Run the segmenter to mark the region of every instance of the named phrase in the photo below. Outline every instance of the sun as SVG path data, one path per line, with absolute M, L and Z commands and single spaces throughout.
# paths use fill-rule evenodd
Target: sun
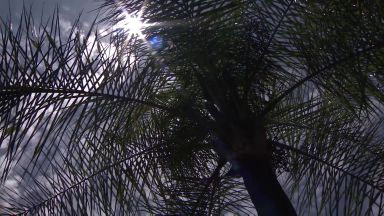
M 141 28 L 142 28 L 144 23 L 142 23 L 138 17 L 131 17 L 128 22 L 127 27 L 130 32 L 130 33 L 137 34 L 141 32 Z
M 141 31 L 142 29 L 145 25 L 146 24 L 141 21 L 139 16 L 129 15 L 127 15 L 125 21 L 124 19 L 123 28 L 131 35 L 136 35 L 136 34 L 140 36 L 141 37 L 143 36 Z
M 144 37 L 143 33 L 142 35 L 142 30 L 146 25 L 145 23 L 141 21 L 140 16 L 131 15 L 127 13 L 124 14 L 125 18 L 123 20 L 118 23 L 115 27 L 119 28 L 124 29 L 124 31 L 128 32 L 128 38 L 132 37 L 130 36 L 134 36 L 138 35 L 142 40 Z
M 144 1 L 143 5 L 137 13 L 129 13 L 124 7 L 124 6 L 120 0 L 114 0 L 116 4 L 117 7 L 121 9 L 122 14 L 122 20 L 115 25 L 115 27 L 122 29 L 126 32 L 128 33 L 128 38 L 130 38 L 133 34 L 134 36 L 138 35 L 140 39 L 144 39 L 144 35 L 143 35 L 141 30 L 146 26 L 145 22 L 141 21 L 141 17 L 144 10 L 148 1 Z
M 152 44 L 158 43 L 162 43 L 157 41 L 157 37 L 152 38 L 148 41 L 145 34 L 145 28 L 153 26 L 163 26 L 180 25 L 178 21 L 163 22 L 159 22 L 149 23 L 149 20 L 143 16 L 147 7 L 149 0 L 145 0 L 141 6 L 140 10 L 131 12 L 127 11 L 121 0 L 113 0 L 116 4 L 117 8 L 119 8 L 121 12 L 118 18 L 120 21 L 112 27 L 119 29 L 118 33 L 122 31 L 119 30 L 125 30 L 123 34 L 129 33 L 125 36 L 127 36 L 126 45 L 132 39 L 136 37 L 146 44 L 147 48 L 151 51 L 155 46 Z M 172 47 L 173 43 L 169 41 L 167 45 Z

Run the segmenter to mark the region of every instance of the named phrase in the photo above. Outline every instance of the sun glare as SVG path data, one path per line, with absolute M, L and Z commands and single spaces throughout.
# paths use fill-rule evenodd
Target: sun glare
M 143 26 L 143 24 L 138 17 L 129 17 L 131 18 L 127 18 L 127 22 L 125 26 L 125 29 L 132 34 L 139 34 L 141 33 L 141 29 Z
M 146 24 L 141 21 L 139 16 L 129 15 L 128 12 L 125 16 L 125 19 L 123 20 L 115 26 L 118 28 L 124 29 L 124 31 L 128 32 L 128 35 L 129 37 L 133 35 L 134 36 L 138 35 L 139 37 L 139 38 L 143 39 L 144 37 L 144 36 L 141 31 L 145 25 Z

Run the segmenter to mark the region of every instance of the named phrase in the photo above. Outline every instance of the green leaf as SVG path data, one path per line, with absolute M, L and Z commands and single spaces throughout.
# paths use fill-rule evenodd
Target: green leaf
M 55 42 L 50 35 L 46 29 L 44 27 L 44 31 L 46 35 L 48 40 L 52 47 L 57 48 Z
M 39 49 L 39 46 L 37 42 L 31 39 L 31 41 L 34 47 L 37 47 L 35 48 Z
M 16 132 L 16 127 L 10 127 L 6 129 L 5 132 L 6 135 L 11 135 L 15 130 Z

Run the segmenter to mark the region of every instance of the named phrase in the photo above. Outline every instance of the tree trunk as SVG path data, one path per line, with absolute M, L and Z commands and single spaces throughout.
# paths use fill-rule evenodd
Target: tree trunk
M 240 169 L 240 173 L 243 178 L 246 188 L 256 209 L 259 216 L 295 216 L 297 215 L 289 199 L 282 188 L 280 184 L 267 159 L 261 159 L 260 157 L 244 156 L 236 161 Z

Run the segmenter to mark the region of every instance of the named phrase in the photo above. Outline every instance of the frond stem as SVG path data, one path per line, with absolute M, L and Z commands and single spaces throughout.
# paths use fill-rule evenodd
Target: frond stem
M 384 188 L 381 188 L 376 185 L 374 185 L 367 181 L 354 174 L 347 171 L 337 166 L 322 159 L 303 151 L 288 145 L 283 144 L 272 140 L 267 140 L 267 142 L 269 142 L 271 144 L 296 153 L 299 154 L 303 155 L 311 159 L 322 163 L 339 171 L 348 175 L 353 178 L 358 180 L 372 187 L 373 188 L 378 190 L 384 193 Z
M 156 150 L 157 148 L 162 147 L 168 144 L 169 143 L 162 143 L 155 146 L 148 148 L 130 156 L 119 160 L 114 163 L 110 164 L 111 165 L 106 166 L 98 171 L 83 179 L 78 182 L 54 195 L 40 203 L 40 204 L 32 206 L 32 207 L 22 213 L 19 214 L 22 215 L 26 214 L 33 209 L 35 209 L 47 202 L 54 199 L 62 194 L 63 194 L 81 184 L 84 182 L 85 182 L 97 175 L 125 161 L 140 155 L 146 153 L 150 151 Z
M 213 181 L 214 180 L 218 177 L 222 168 L 226 163 L 227 162 L 225 158 L 220 158 L 218 162 L 218 164 L 216 168 L 206 184 L 198 199 L 194 208 L 191 215 L 195 215 L 196 210 L 200 204 L 205 194 L 208 190 L 209 186 Z
M 176 114 L 179 114 L 179 111 L 177 109 L 171 108 L 151 102 L 138 99 L 134 98 L 129 98 L 122 96 L 109 94 L 94 92 L 89 92 L 81 90 L 67 89 L 51 89 L 47 88 L 29 87 L 7 87 L 2 89 L 1 93 L 2 92 L 34 93 L 49 93 L 70 94 L 79 94 L 87 96 L 92 96 L 109 98 L 123 100 L 123 101 L 134 102 L 152 107 L 154 107 L 168 112 Z
M 264 109 L 261 113 L 261 117 L 265 117 L 272 109 L 274 109 L 277 104 L 289 94 L 291 93 L 297 88 L 303 84 L 321 73 L 338 65 L 350 59 L 357 57 L 361 54 L 367 52 L 369 52 L 375 49 L 380 48 L 384 46 L 384 42 L 381 42 L 377 44 L 379 45 L 368 47 L 370 48 L 363 49 L 349 55 L 322 68 L 310 74 L 295 84 L 284 92 L 277 98 L 270 103 L 269 106 Z
M 274 37 L 281 25 L 283 20 L 286 16 L 290 8 L 295 1 L 296 0 L 291 0 L 290 4 L 288 6 L 284 12 L 278 23 L 275 28 L 262 52 L 261 56 L 257 59 L 258 63 L 257 69 L 253 71 L 250 77 L 249 81 L 249 85 L 247 85 L 245 90 L 244 93 L 245 99 L 247 96 L 253 79 L 256 74 L 256 73 L 261 65 L 262 60 L 263 60 L 266 53 Z

